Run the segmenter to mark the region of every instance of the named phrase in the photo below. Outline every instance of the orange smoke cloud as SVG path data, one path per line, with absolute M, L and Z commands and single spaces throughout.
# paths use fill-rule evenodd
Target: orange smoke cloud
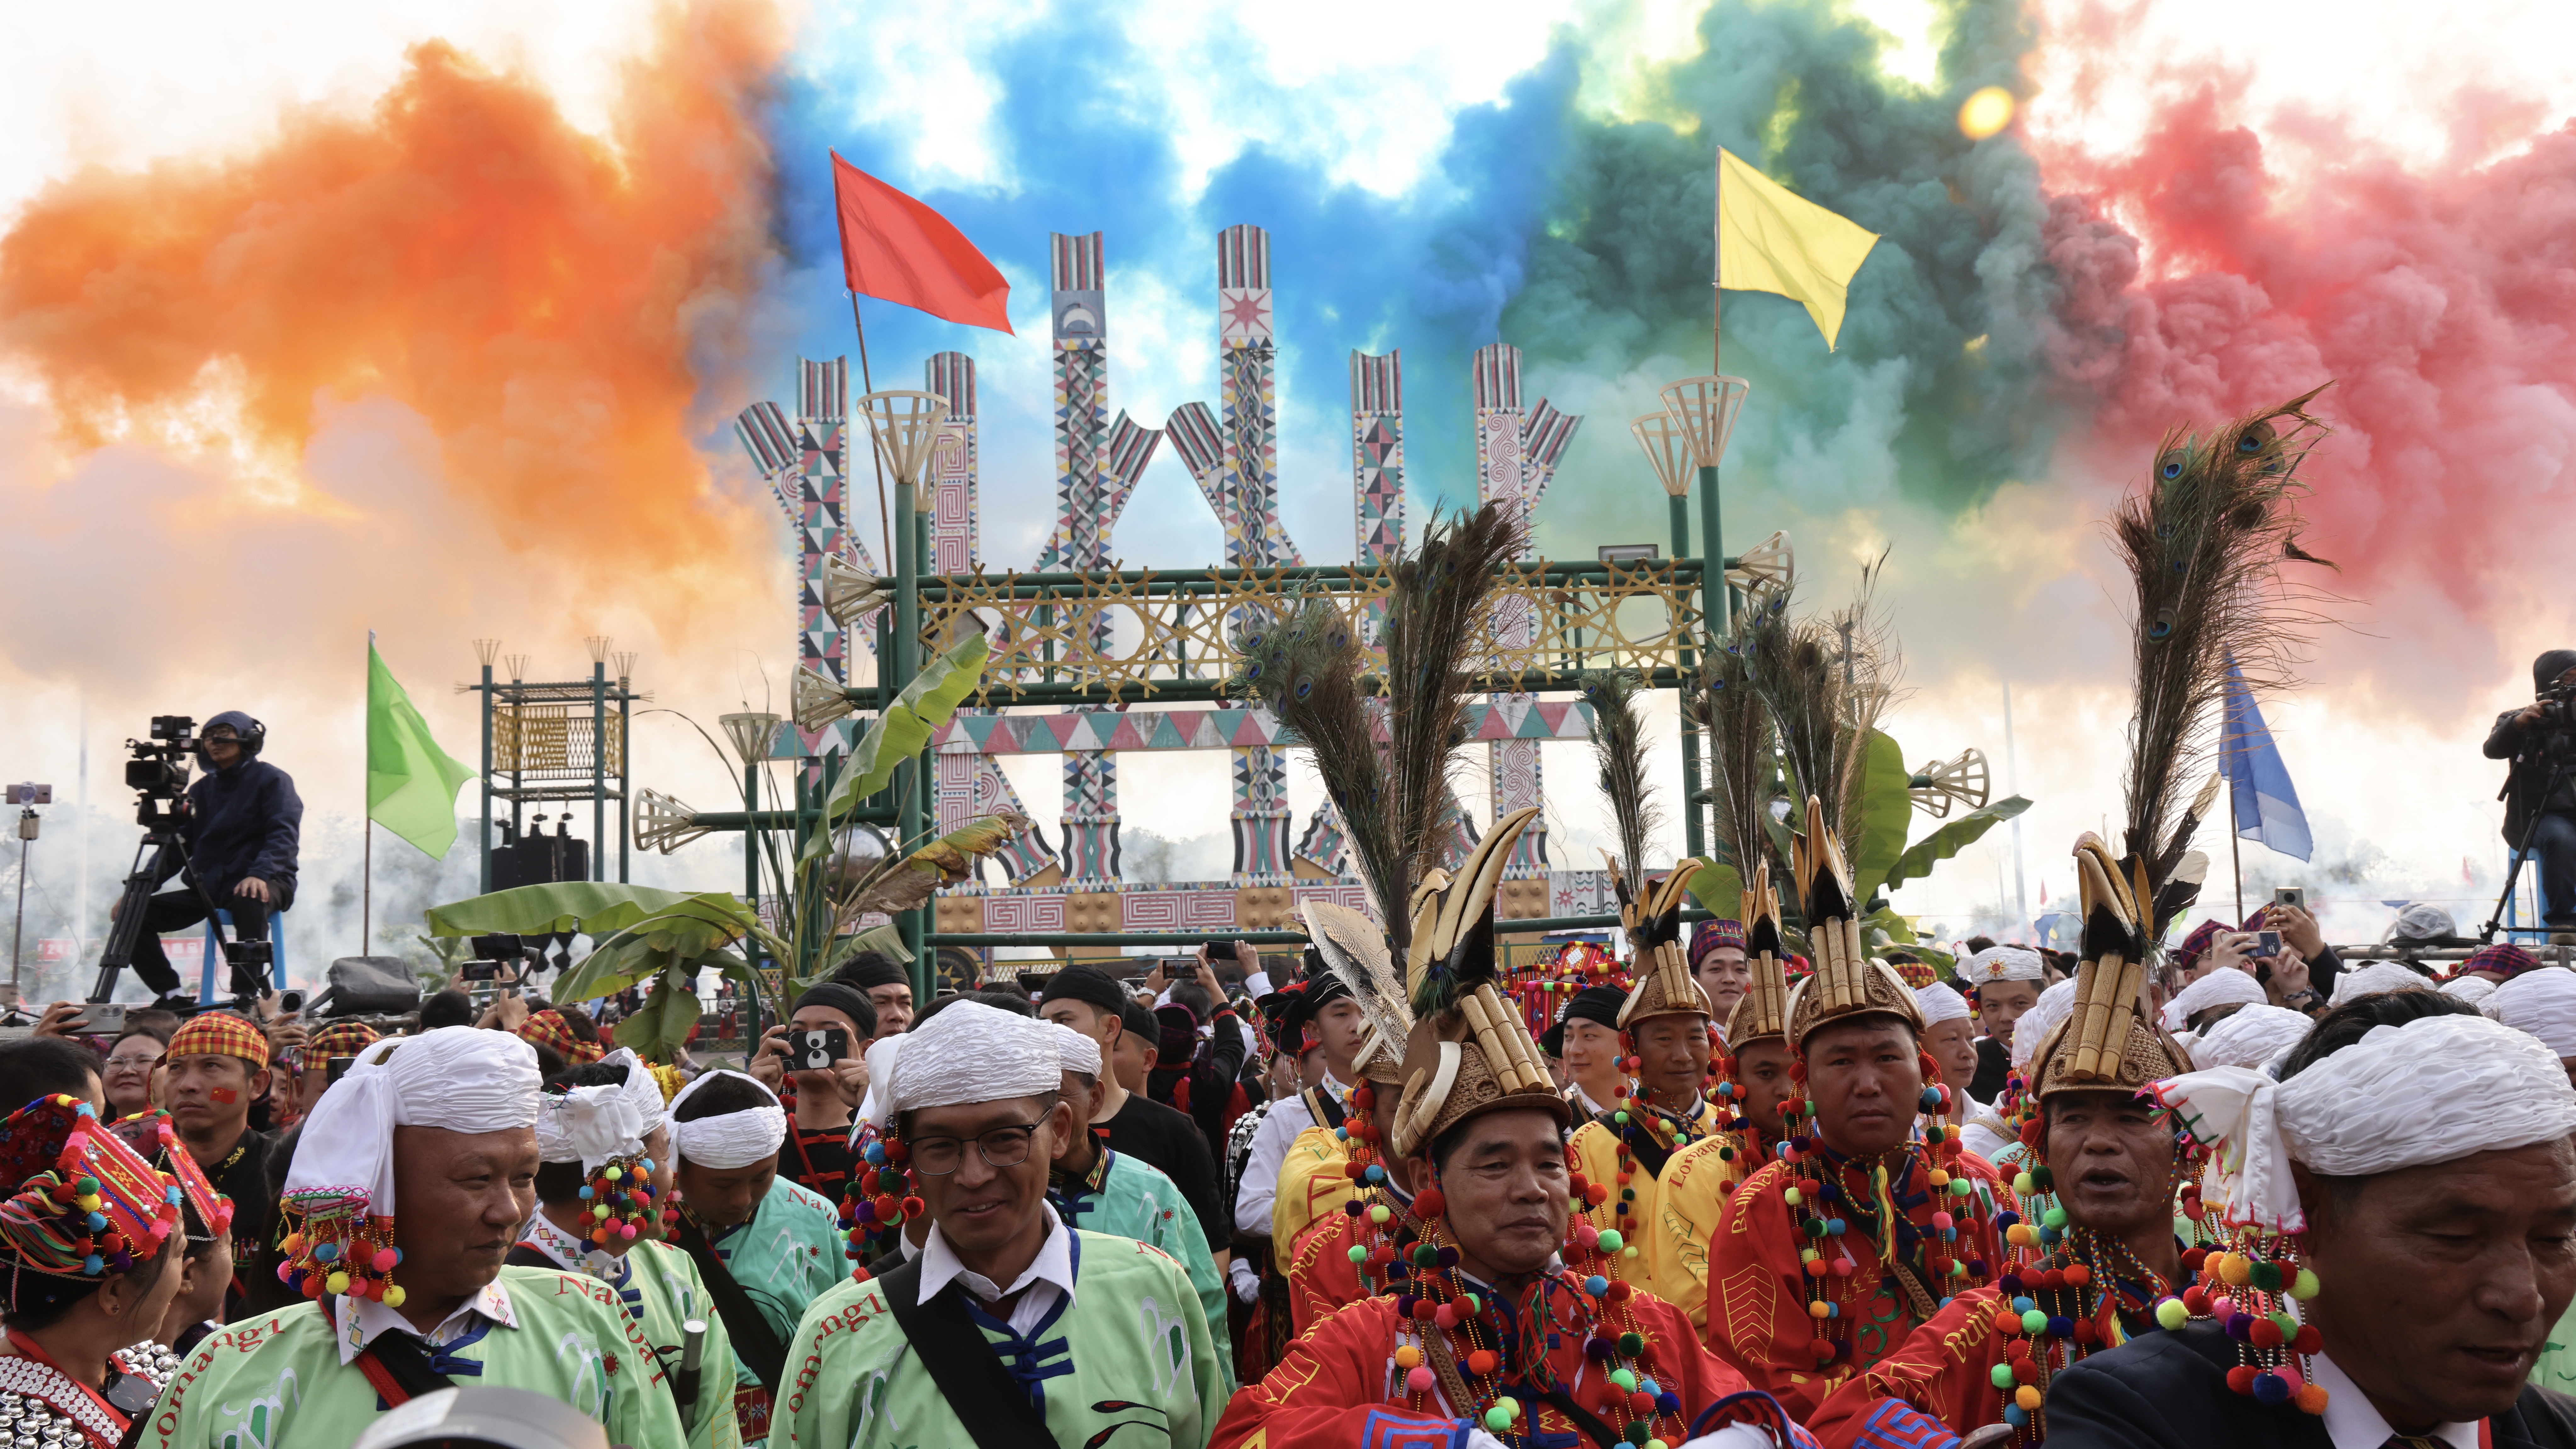
M 300 451 L 327 402 L 379 395 L 415 409 L 436 433 L 451 489 L 485 511 L 501 536 L 555 553 L 653 567 L 684 566 L 706 552 L 711 498 L 706 464 L 691 446 L 692 406 L 704 383 L 696 359 L 740 355 L 730 333 L 772 252 L 767 236 L 770 159 L 755 120 L 761 85 L 784 47 L 783 28 L 764 4 L 719 0 L 661 16 L 652 48 L 627 68 L 609 137 L 580 133 L 529 77 L 488 70 L 441 41 L 416 45 L 401 78 L 368 115 L 292 112 L 271 145 L 246 156 L 164 162 L 138 172 L 91 170 L 42 192 L 0 241 L 0 343 L 46 383 L 66 442 L 88 447 L 115 435 L 122 421 L 182 407 L 213 363 L 240 380 L 242 420 L 264 445 Z

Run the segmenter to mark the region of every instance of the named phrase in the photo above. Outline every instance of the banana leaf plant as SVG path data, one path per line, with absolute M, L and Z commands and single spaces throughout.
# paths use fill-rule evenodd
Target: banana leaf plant
M 611 882 L 575 881 L 523 886 L 432 908 L 425 916 L 429 936 L 442 939 L 497 932 L 527 935 L 576 931 L 590 936 L 595 948 L 556 982 L 553 1000 L 581 1003 L 651 983 L 642 1008 L 618 1024 L 616 1040 L 653 1060 L 668 1060 L 699 1020 L 693 984 L 700 969 L 712 968 L 763 1000 L 771 1019 L 785 1020 L 794 997 L 864 949 L 910 960 L 891 925 L 853 933 L 845 929 L 865 915 L 919 909 L 938 886 L 969 879 L 976 861 L 992 854 L 1028 825 L 1011 811 L 979 818 L 945 834 L 898 842 L 884 854 L 860 856 L 833 847 L 850 832 L 861 803 L 886 788 L 901 761 L 921 753 L 983 676 L 988 645 L 976 634 L 934 659 L 864 731 L 848 755 L 828 760 L 800 838 L 784 849 L 766 832 L 759 841 L 768 909 L 757 909 L 728 891 L 688 892 Z M 745 810 L 763 808 L 753 792 L 746 791 Z M 754 963 L 776 966 L 774 984 Z
M 1877 898 L 1882 892 L 1922 877 L 1982 837 L 1997 824 L 2024 813 L 2032 803 L 2019 795 L 1998 800 L 1946 822 L 1917 840 L 1907 839 L 1914 806 L 1911 771 L 1904 766 L 1902 748 L 1882 731 L 1872 730 L 1862 753 L 1860 777 L 1846 809 L 1846 820 L 1856 827 L 1848 859 L 1858 899 L 1873 905 L 1861 922 L 1865 946 L 1872 951 L 1899 947 L 1932 957 L 1905 919 Z M 1742 877 L 1730 858 L 1696 874 L 1689 892 L 1705 910 L 1731 919 L 1741 911 Z M 1789 829 L 1766 812 L 1764 816 L 1780 859 L 1789 857 Z M 1802 921 L 1784 922 L 1784 935 L 1792 949 L 1806 955 Z M 1783 914 L 1795 919 L 1799 904 L 1783 889 Z M 1783 775 L 1774 779 L 1785 796 L 1795 785 Z M 1774 883 L 1784 881 L 1775 865 Z

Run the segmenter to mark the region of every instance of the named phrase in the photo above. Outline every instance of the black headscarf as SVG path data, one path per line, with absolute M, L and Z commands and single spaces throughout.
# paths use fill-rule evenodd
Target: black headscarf
M 2534 662 L 2533 669 L 2536 691 L 2548 688 L 2568 669 L 2576 666 L 2576 649 L 2555 649 L 2541 653 Z
M 1619 1029 L 1618 1016 L 1628 994 L 1619 988 L 1610 986 L 1586 987 L 1574 996 L 1558 1019 L 1538 1041 L 1542 1049 L 1550 1057 L 1562 1057 L 1565 1024 L 1571 1020 L 1587 1020 L 1615 1030 Z
M 857 954 L 837 971 L 832 979 L 839 984 L 854 988 L 863 993 L 876 987 L 894 985 L 910 986 L 910 978 L 903 968 L 884 955 L 870 951 Z
M 1095 967 L 1082 964 L 1067 964 L 1047 981 L 1041 996 L 1041 1004 L 1061 999 L 1069 999 L 1085 1003 L 1109 1015 L 1121 1016 L 1130 995 L 1107 973 Z
M 790 1013 L 813 1005 L 840 1012 L 851 1020 L 864 1036 L 874 1036 L 878 1016 L 873 1005 L 859 990 L 835 980 L 816 984 L 796 998 Z

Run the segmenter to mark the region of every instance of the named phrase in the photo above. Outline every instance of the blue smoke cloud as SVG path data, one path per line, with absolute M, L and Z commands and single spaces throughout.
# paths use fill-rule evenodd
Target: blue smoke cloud
M 1082 14 L 1041 14 L 976 56 L 1001 101 L 992 120 L 1006 186 L 920 186 L 907 175 L 917 136 L 902 122 L 854 120 L 846 96 L 869 81 L 853 62 L 826 60 L 783 78 L 767 120 L 779 164 L 778 387 L 791 349 L 820 357 L 850 351 L 826 152 L 913 191 L 948 216 L 1013 279 L 1016 339 L 960 327 L 881 303 L 867 306 L 877 387 L 919 387 L 921 357 L 952 346 L 976 355 L 982 375 L 986 559 L 1024 566 L 1043 537 L 1053 498 L 1045 346 L 1048 231 L 1107 233 L 1113 405 L 1152 425 L 1191 398 L 1215 404 L 1213 234 L 1239 220 L 1270 229 L 1280 339 L 1283 501 L 1290 531 L 1313 562 L 1350 556 L 1347 353 L 1404 349 L 1411 513 L 1473 501 L 1468 354 L 1497 339 L 1526 349 L 1529 398 L 1547 395 L 1587 420 L 1539 519 L 1542 545 L 1561 556 L 1587 555 L 1594 542 L 1665 538 L 1663 507 L 1625 429 L 1670 378 L 1707 370 L 1713 152 L 1720 143 L 1885 237 L 1855 280 L 1840 353 L 1830 355 L 1796 303 L 1743 292 L 1726 295 L 1725 365 L 1756 385 L 1728 461 L 1729 544 L 1756 538 L 1766 499 L 1809 508 L 1901 498 L 1947 513 L 2042 467 L 2051 440 L 2084 399 L 2050 390 L 2051 360 L 2072 345 L 2052 320 L 2057 285 L 2044 260 L 2049 208 L 2032 161 L 2009 135 L 1971 144 L 1955 128 L 1958 103 L 1978 85 L 2015 83 L 2034 36 L 2007 0 L 1960 0 L 1944 13 L 1939 81 L 1928 90 L 1883 74 L 1883 34 L 1827 4 L 1716 0 L 1700 19 L 1701 53 L 1645 72 L 1638 121 L 1603 116 L 1580 97 L 1591 41 L 1569 28 L 1493 102 L 1457 110 L 1435 161 L 1408 193 L 1387 197 L 1333 177 L 1324 161 L 1255 143 L 1191 186 L 1171 98 L 1103 79 L 1151 73 L 1131 38 Z M 1132 563 L 1190 564 L 1217 556 L 1216 529 L 1167 447 L 1119 530 L 1117 552 Z M 1247 104 L 1287 109 L 1296 97 L 1255 88 Z

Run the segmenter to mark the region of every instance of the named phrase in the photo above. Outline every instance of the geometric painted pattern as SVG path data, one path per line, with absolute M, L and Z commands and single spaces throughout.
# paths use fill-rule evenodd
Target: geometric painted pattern
M 847 359 L 820 362 L 798 359 L 798 411 L 792 422 L 776 403 L 762 402 L 745 409 L 736 419 L 736 433 L 790 523 L 798 545 L 798 662 L 837 682 L 849 683 L 847 633 L 823 607 L 825 559 L 857 555 L 863 567 L 873 569 L 864 549 L 847 529 Z M 848 748 L 853 738 L 849 721 L 839 721 L 816 731 L 795 730 L 809 778 L 819 769 L 818 757 L 828 751 Z M 872 639 L 875 619 L 862 621 L 863 638 Z
M 1303 743 L 1266 709 L 1248 708 L 1109 711 L 1091 710 L 1020 714 L 962 713 L 934 733 L 931 751 L 946 756 L 1058 753 L 1068 751 L 1182 751 L 1275 749 Z M 1589 737 L 1591 708 L 1580 701 L 1536 701 L 1525 707 L 1472 703 L 1466 711 L 1464 740 L 1540 739 L 1581 740 Z M 1381 718 L 1378 738 L 1386 738 Z
M 1479 502 L 1498 504 L 1526 530 L 1534 507 L 1524 449 L 1527 419 L 1521 403 L 1521 356 L 1518 348 L 1496 343 L 1476 350 L 1472 366 Z M 1527 806 L 1543 804 L 1539 749 L 1533 741 L 1507 740 L 1489 745 L 1490 808 L 1495 819 Z M 1525 830 L 1505 863 L 1505 879 L 1525 879 L 1547 871 L 1544 813 Z M 1527 648 L 1535 624 L 1525 599 L 1507 598 L 1498 611 L 1494 635 L 1507 648 Z M 1528 708 L 1528 695 L 1495 695 L 1492 704 L 1506 711 Z
M 1217 242 L 1217 310 L 1223 476 L 1229 483 L 1231 523 L 1227 537 L 1227 562 L 1235 568 L 1302 564 L 1285 532 L 1278 509 L 1276 350 L 1268 236 L 1264 228 L 1240 223 L 1220 231 Z M 1232 761 L 1233 882 L 1243 886 L 1275 886 L 1289 882 L 1289 810 L 1284 759 L 1270 747 L 1257 746 L 1236 751 Z
M 932 554 L 929 573 L 959 576 L 973 572 L 979 557 L 979 422 L 975 364 L 971 356 L 950 350 L 933 355 L 926 363 L 925 389 L 947 400 L 951 425 L 937 440 L 930 463 Z M 934 822 L 942 833 L 962 827 L 972 819 L 1006 810 L 1026 816 L 1027 811 L 1008 780 L 991 760 L 941 757 L 934 770 Z M 1034 820 L 998 857 L 1008 879 L 1015 882 L 1055 864 L 1054 854 Z
M 1057 539 L 1039 568 L 1085 570 L 1105 567 L 1113 481 L 1104 477 L 1110 448 L 1103 236 L 1097 231 L 1082 235 L 1051 234 L 1051 260 L 1055 459 L 1057 471 Z M 1068 883 L 1095 888 L 1114 885 L 1119 868 L 1115 757 L 1101 752 L 1074 752 L 1063 758 L 1063 866 Z M 1106 619 L 1094 619 L 1086 630 L 1095 648 L 1107 646 Z

